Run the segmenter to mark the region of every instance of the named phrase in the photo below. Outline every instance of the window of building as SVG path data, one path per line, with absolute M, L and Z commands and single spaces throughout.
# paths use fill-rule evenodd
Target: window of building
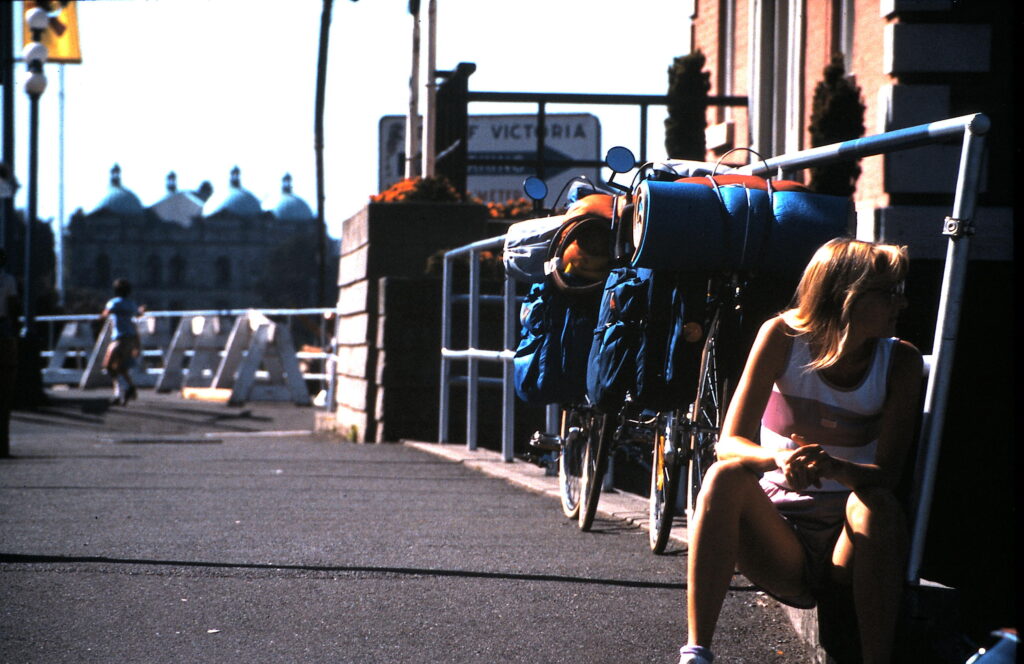
M 183 286 L 186 282 L 186 261 L 180 254 L 176 254 L 169 262 L 169 281 L 171 286 Z
M 831 28 L 832 32 L 831 41 L 833 51 L 843 54 L 847 74 L 851 73 L 853 66 L 853 38 L 855 7 L 854 0 L 832 0 L 832 10 L 833 16 Z
M 803 106 L 805 0 L 753 0 L 750 24 L 750 36 L 752 47 L 752 60 L 750 68 L 750 104 L 751 144 L 762 156 L 769 157 L 800 149 L 802 140 Z
M 96 258 L 94 268 L 94 285 L 99 288 L 104 289 L 110 288 L 112 283 L 111 268 L 111 261 L 108 255 L 104 253 L 100 253 Z
M 162 265 L 159 256 L 152 254 L 147 257 L 146 261 L 145 272 L 146 278 L 145 282 L 147 286 L 157 287 L 162 284 Z
M 734 84 L 733 80 L 736 64 L 735 59 L 736 37 L 735 28 L 736 0 L 720 0 L 719 42 L 720 54 L 720 61 L 717 74 L 717 87 L 719 95 L 730 96 L 734 94 Z M 732 107 L 719 107 L 717 113 L 719 121 L 732 120 Z
M 231 282 L 231 265 L 230 260 L 227 256 L 222 256 L 217 258 L 215 263 L 216 285 L 219 286 L 228 286 Z

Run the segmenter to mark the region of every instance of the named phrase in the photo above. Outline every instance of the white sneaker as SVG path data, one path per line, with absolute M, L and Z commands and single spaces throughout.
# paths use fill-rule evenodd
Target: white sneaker
M 696 654 L 682 654 L 680 660 L 679 664 L 711 664 L 708 660 L 701 656 Z
M 683 652 L 681 648 L 680 653 L 680 657 L 679 664 L 711 664 L 711 660 L 708 659 L 700 654 Z

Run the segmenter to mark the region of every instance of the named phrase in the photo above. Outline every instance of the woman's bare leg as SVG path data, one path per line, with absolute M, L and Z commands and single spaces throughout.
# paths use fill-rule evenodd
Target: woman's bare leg
M 882 489 L 870 489 L 852 493 L 847 503 L 847 524 L 836 546 L 832 562 L 851 580 L 864 664 L 883 664 L 891 661 L 895 630 L 903 589 L 903 569 L 907 544 L 905 521 L 900 505 L 892 493 Z
M 694 512 L 694 522 L 689 529 L 688 576 L 688 644 L 710 647 L 722 604 L 737 563 L 746 576 L 756 583 L 782 595 L 800 595 L 803 590 L 804 553 L 798 539 L 776 510 L 759 485 L 756 475 L 735 461 L 722 461 L 713 465 L 709 470 Z

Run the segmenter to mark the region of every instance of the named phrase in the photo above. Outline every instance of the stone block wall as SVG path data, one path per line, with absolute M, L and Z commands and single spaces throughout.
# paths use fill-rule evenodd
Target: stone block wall
M 404 438 L 433 441 L 437 439 L 438 425 L 438 401 L 441 329 L 441 280 L 436 278 L 412 278 L 388 277 L 379 281 L 379 313 L 376 346 L 376 442 L 396 441 Z
M 426 369 L 409 365 L 379 366 L 382 335 L 381 279 L 391 277 L 422 278 L 429 258 L 440 251 L 456 248 L 484 238 L 489 233 L 485 206 L 450 203 L 371 203 L 343 223 L 338 283 L 338 318 L 335 341 L 339 358 L 335 409 L 336 429 L 356 441 L 367 442 L 387 439 L 379 422 L 378 408 L 383 402 L 378 393 L 383 379 L 405 374 L 421 377 Z M 440 316 L 440 285 L 433 290 L 421 296 L 423 311 L 434 308 Z M 416 320 L 400 321 L 412 329 L 421 327 Z M 424 362 L 439 362 L 439 354 L 422 358 Z M 398 328 L 400 324 L 394 316 L 388 325 Z M 433 337 L 439 342 L 439 333 Z

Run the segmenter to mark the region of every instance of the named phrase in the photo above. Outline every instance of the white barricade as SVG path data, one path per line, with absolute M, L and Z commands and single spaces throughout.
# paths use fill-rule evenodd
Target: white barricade
M 286 326 L 275 323 L 259 312 L 253 311 L 237 319 L 231 333 L 220 365 L 211 386 L 215 390 L 230 390 L 229 404 L 236 405 L 249 401 L 291 401 L 298 405 L 309 405 L 310 397 L 299 365 L 290 331 Z
M 187 387 L 208 387 L 212 381 L 220 362 L 220 356 L 227 337 L 222 328 L 219 316 L 190 316 L 182 319 L 164 356 L 164 369 L 155 385 L 156 392 L 166 392 Z M 185 365 L 185 358 L 191 355 L 187 369 Z
M 43 371 L 43 381 L 45 385 L 65 384 L 76 385 L 80 383 L 84 372 L 84 365 L 92 352 L 95 345 L 91 321 L 70 321 L 64 324 L 57 342 L 47 365 Z M 65 367 L 70 355 L 76 366 L 72 367 Z

